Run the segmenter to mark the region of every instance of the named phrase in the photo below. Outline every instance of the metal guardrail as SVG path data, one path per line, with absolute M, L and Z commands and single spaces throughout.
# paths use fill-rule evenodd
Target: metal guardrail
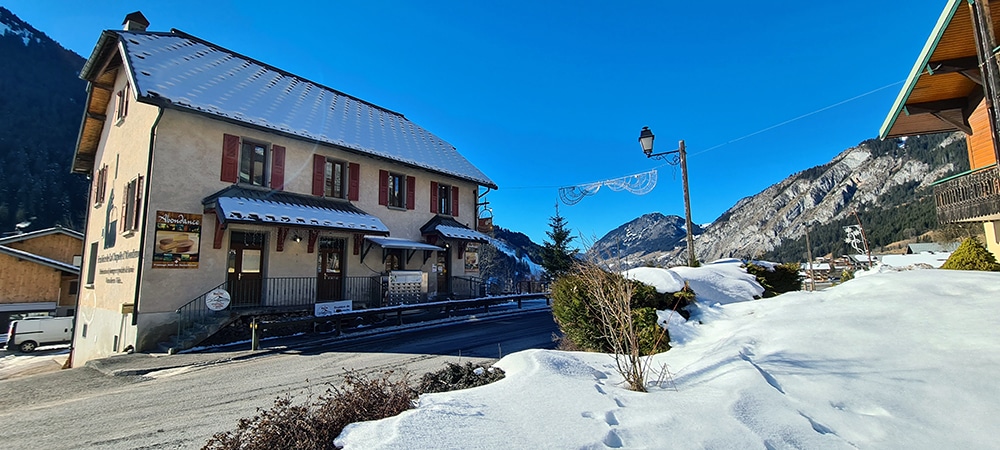
M 1000 213 L 1000 167 L 995 165 L 950 179 L 934 186 L 934 194 L 938 219 L 939 223 L 952 223 Z
M 275 321 L 259 322 L 270 327 L 292 326 L 304 323 L 312 323 L 314 328 L 319 323 L 332 322 L 338 335 L 342 332 L 343 322 L 372 316 L 396 314 L 397 325 L 403 325 L 402 312 L 421 310 L 444 310 L 450 314 L 454 311 L 469 308 L 483 307 L 485 312 L 489 312 L 490 306 L 506 303 L 517 302 L 517 309 L 522 309 L 522 301 L 527 300 L 545 298 L 547 304 L 551 304 L 547 293 L 532 293 L 528 294 L 518 294 L 458 300 L 452 300 L 398 305 L 336 313 L 327 316 Z
M 363 315 L 374 313 L 381 314 L 403 308 L 421 309 L 458 305 L 455 301 L 443 302 L 418 303 L 407 305 L 387 306 L 387 276 L 376 275 L 365 277 L 343 277 L 328 287 L 320 286 L 317 277 L 285 277 L 263 278 L 255 282 L 239 281 L 226 281 L 208 290 L 177 309 L 177 333 L 174 338 L 178 347 L 187 347 L 186 341 L 198 335 L 208 336 L 238 317 L 255 313 L 261 310 L 311 309 L 317 301 L 336 300 L 350 300 L 365 308 Z M 452 277 L 452 297 L 459 299 L 474 299 L 480 305 L 505 301 L 512 296 L 490 297 L 506 293 L 500 284 L 485 282 L 478 277 Z M 213 311 L 206 305 L 206 298 L 212 291 L 222 288 L 230 294 L 231 300 L 230 307 L 222 311 Z M 516 286 L 531 289 L 541 285 Z M 331 289 L 330 293 L 323 295 L 322 289 Z

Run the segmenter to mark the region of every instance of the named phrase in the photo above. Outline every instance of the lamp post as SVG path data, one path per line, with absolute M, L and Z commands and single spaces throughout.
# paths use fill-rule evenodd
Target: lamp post
M 654 135 L 648 127 L 643 127 L 639 137 L 639 141 L 647 158 L 653 158 L 666 161 L 672 165 L 680 164 L 682 170 L 683 190 L 686 220 L 686 233 L 688 253 L 688 265 L 694 267 L 698 265 L 697 259 L 695 255 L 693 237 L 693 227 L 691 215 L 686 158 L 685 141 L 679 140 L 679 149 L 666 152 L 658 153 L 653 153 L 653 147 Z M 668 159 L 667 155 L 675 155 Z

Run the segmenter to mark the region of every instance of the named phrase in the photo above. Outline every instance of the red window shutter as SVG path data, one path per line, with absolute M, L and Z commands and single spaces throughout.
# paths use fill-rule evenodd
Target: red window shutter
M 360 170 L 360 167 L 358 163 L 348 163 L 348 199 L 351 201 L 359 201 Z
M 236 183 L 238 179 L 240 143 L 240 138 L 234 135 L 224 134 L 223 150 L 222 155 L 222 165 L 220 177 L 221 182 Z
M 312 194 L 318 196 L 323 196 L 325 192 L 325 172 L 326 158 L 321 155 L 314 155 L 312 185 Z
M 379 170 L 379 205 L 388 205 L 388 179 L 389 175 L 387 171 L 383 170 Z
M 459 188 L 456 186 L 452 186 L 452 216 L 459 216 Z
M 271 189 L 283 190 L 284 184 L 285 154 L 285 147 L 277 145 L 272 145 L 271 184 Z
M 407 176 L 405 188 L 406 188 L 406 207 L 409 211 L 415 209 L 415 187 L 416 189 L 415 177 L 411 176 Z
M 430 212 L 435 214 L 439 212 L 438 209 L 438 183 L 432 181 L 430 191 Z

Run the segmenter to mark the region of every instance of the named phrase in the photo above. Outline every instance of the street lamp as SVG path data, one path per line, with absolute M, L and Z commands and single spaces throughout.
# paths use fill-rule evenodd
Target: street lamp
M 685 207 L 686 223 L 687 233 L 686 231 L 688 254 L 688 265 L 694 267 L 698 265 L 697 259 L 695 255 L 693 237 L 694 232 L 691 215 L 686 158 L 685 141 L 679 140 L 679 149 L 671 151 L 659 153 L 653 153 L 653 142 L 655 137 L 648 127 L 643 127 L 639 137 L 639 141 L 647 158 L 653 158 L 666 161 L 672 165 L 680 164 L 682 170 L 683 190 Z M 667 155 L 675 155 L 668 159 Z

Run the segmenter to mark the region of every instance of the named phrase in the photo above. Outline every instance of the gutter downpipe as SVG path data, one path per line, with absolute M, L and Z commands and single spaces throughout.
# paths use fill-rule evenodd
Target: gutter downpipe
M 154 155 L 154 150 L 157 128 L 164 111 L 163 107 L 159 105 L 157 116 L 153 123 L 150 133 L 148 158 L 148 162 L 146 176 L 147 180 L 144 187 L 144 200 L 142 216 L 143 218 L 143 225 L 140 232 L 140 243 L 137 268 L 136 269 L 136 278 L 134 300 L 134 308 L 132 316 L 132 326 L 136 326 L 138 316 L 140 312 L 140 298 L 142 274 L 144 263 L 144 255 L 146 246 L 146 234 L 149 227 L 147 223 L 149 208 L 149 203 L 152 180 L 152 171 Z M 138 334 L 135 341 L 138 345 Z

